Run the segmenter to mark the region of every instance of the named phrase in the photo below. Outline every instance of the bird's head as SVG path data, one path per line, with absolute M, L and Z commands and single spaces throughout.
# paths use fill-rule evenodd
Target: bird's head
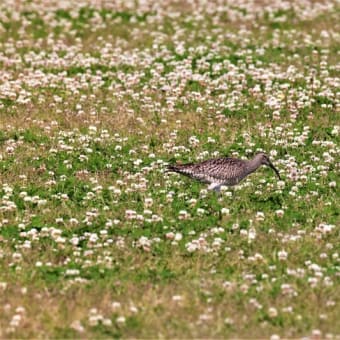
M 265 165 L 273 169 L 279 179 L 281 180 L 281 178 L 278 171 L 274 166 L 270 160 L 267 154 L 266 154 L 262 152 L 256 154 L 255 158 L 260 164 Z

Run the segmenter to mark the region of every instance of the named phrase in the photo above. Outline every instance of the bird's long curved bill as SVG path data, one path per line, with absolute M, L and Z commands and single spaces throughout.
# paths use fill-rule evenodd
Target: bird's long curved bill
M 270 161 L 269 164 L 269 165 L 274 171 L 280 180 L 281 180 L 281 178 L 278 171 Z

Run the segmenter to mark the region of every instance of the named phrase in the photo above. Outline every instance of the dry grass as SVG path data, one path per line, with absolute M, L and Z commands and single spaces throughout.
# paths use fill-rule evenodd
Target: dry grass
M 339 135 L 337 131 L 339 101 L 336 96 L 337 31 L 339 27 L 336 9 L 322 9 L 312 18 L 304 18 L 302 10 L 291 17 L 275 2 L 270 4 L 274 17 L 254 13 L 263 2 L 236 4 L 227 3 L 228 11 L 219 12 L 213 1 L 206 6 L 172 1 L 147 3 L 145 8 L 129 9 L 117 2 L 114 10 L 99 2 L 83 8 L 84 15 L 73 7 L 60 12 L 59 2 L 47 1 L 44 7 L 37 1 L 12 3 L 9 8 L 20 20 L 0 18 L 0 27 L 8 27 L 0 39 L 1 67 L 5 65 L 0 83 L 0 338 L 264 338 L 276 334 L 286 338 L 309 336 L 316 338 L 335 337 L 339 334 L 339 231 L 337 165 Z M 269 153 L 285 182 L 279 184 L 268 169 L 261 169 L 236 188 L 218 196 L 186 178 L 164 173 L 164 163 L 194 161 L 231 154 L 249 158 L 260 149 Z M 309 15 L 321 1 L 305 3 Z M 36 5 L 35 19 L 23 10 L 31 10 Z M 321 31 L 329 32 L 330 38 L 322 38 Z M 243 12 L 254 16 L 247 19 Z

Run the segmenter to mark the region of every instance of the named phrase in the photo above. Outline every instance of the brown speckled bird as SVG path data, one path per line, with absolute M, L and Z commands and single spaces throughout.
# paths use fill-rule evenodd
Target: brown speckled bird
M 234 158 L 224 158 L 212 159 L 197 163 L 182 164 L 170 165 L 167 167 L 167 171 L 176 172 L 204 183 L 208 183 L 209 185 L 208 189 L 217 191 L 219 193 L 221 186 L 234 186 L 250 174 L 254 172 L 262 165 L 268 166 L 274 170 L 279 179 L 281 179 L 278 171 L 271 162 L 266 154 L 261 152 L 261 153 L 256 154 L 254 158 L 250 160 L 242 160 Z

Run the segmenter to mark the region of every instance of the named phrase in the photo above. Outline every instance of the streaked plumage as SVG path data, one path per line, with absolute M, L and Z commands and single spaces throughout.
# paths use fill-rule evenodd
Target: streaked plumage
M 252 160 L 242 160 L 234 158 L 224 158 L 212 159 L 197 163 L 169 165 L 167 169 L 169 171 L 175 172 L 197 180 L 201 182 L 210 184 L 208 189 L 212 189 L 219 191 L 221 186 L 232 186 L 237 184 L 247 176 L 258 169 L 262 165 L 266 165 L 272 168 L 280 180 L 280 176 L 278 170 L 273 165 L 266 154 L 262 153 L 258 153 Z

